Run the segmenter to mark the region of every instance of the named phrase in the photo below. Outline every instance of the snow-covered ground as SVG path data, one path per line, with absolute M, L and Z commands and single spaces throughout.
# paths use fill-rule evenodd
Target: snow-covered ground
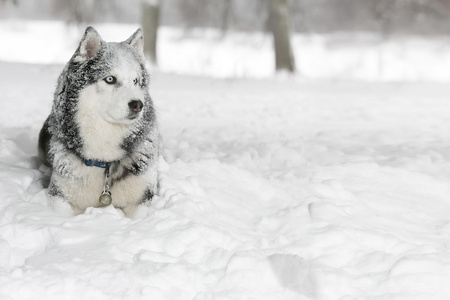
M 113 208 L 89 209 L 82 215 L 70 216 L 67 204 L 50 201 L 43 187 L 46 170 L 38 162 L 36 147 L 39 128 L 50 111 L 53 89 L 62 66 L 0 62 L 0 300 L 32 299 L 168 299 L 222 300 L 237 299 L 279 300 L 318 299 L 450 299 L 450 143 L 448 133 L 450 126 L 449 85 L 441 83 L 383 83 L 308 81 L 299 78 L 217 79 L 153 72 L 151 90 L 158 112 L 164 144 L 166 161 L 161 162 L 159 195 L 148 208 L 141 208 L 132 220 Z
M 73 217 L 67 214 L 66 204 L 49 202 L 42 185 L 43 171 L 35 155 L 38 131 L 50 108 L 52 89 L 61 66 L 28 65 L 0 63 L 0 78 L 2 94 L 0 118 L 0 299 L 321 299 L 448 299 L 450 275 L 450 151 L 448 133 L 450 126 L 449 86 L 439 84 L 403 85 L 372 83 L 344 83 L 261 80 L 225 80 L 153 74 L 152 92 L 159 114 L 167 161 L 161 167 L 159 196 L 149 208 L 140 210 L 134 220 L 124 218 L 121 212 L 112 208 L 87 210 L 85 214 Z

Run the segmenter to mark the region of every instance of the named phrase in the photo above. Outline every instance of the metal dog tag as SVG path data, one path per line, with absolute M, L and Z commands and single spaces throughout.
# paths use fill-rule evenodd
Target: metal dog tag
M 112 203 L 112 199 L 111 194 L 109 191 L 103 191 L 100 197 L 99 198 L 100 206 L 103 207 L 108 206 Z

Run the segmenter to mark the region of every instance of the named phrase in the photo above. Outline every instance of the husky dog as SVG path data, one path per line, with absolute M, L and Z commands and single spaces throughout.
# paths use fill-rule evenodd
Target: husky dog
M 145 66 L 142 29 L 138 29 L 129 39 L 119 43 L 105 42 L 93 27 L 88 27 L 85 32 L 77 49 L 59 77 L 51 112 L 39 134 L 39 156 L 52 170 L 48 192 L 50 196 L 61 197 L 69 202 L 75 214 L 81 214 L 86 208 L 110 205 L 112 198 L 112 205 L 123 210 L 126 216 L 131 217 L 139 204 L 149 201 L 156 192 L 157 184 L 157 165 L 159 154 L 159 137 L 154 107 L 148 91 L 149 76 Z

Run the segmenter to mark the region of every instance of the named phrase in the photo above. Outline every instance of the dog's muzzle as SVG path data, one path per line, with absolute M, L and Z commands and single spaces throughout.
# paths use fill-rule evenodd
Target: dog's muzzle
M 128 103 L 129 108 L 132 112 L 137 113 L 141 111 L 143 107 L 143 102 L 139 100 L 133 100 Z

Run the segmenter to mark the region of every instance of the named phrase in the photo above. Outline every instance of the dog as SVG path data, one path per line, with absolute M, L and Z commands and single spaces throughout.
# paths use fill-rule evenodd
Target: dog
M 39 134 L 38 153 L 43 162 L 52 168 L 50 180 L 47 191 L 50 197 L 61 197 L 69 203 L 75 215 L 82 213 L 89 207 L 98 207 L 112 205 L 123 210 L 125 216 L 132 217 L 139 205 L 149 203 L 157 191 L 157 165 L 160 153 L 160 139 L 154 106 L 149 93 L 149 75 L 145 65 L 145 58 L 143 48 L 143 33 L 140 28 L 126 40 L 118 43 L 104 41 L 95 29 L 88 26 L 77 49 L 58 78 L 52 109 Z

